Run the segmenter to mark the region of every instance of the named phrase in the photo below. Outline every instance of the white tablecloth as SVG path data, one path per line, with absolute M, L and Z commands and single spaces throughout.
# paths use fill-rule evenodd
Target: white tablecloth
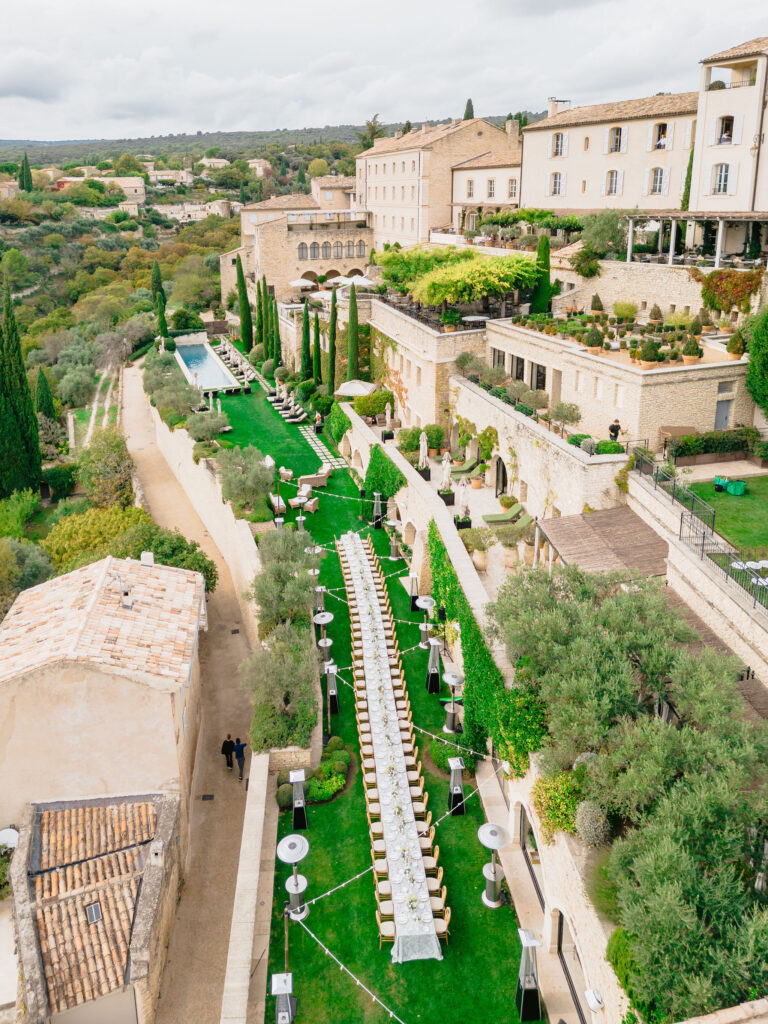
M 374 576 L 368 553 L 358 534 L 346 534 L 340 541 L 349 563 L 349 573 L 357 601 L 359 617 L 359 637 L 363 645 L 363 663 L 384 841 L 392 891 L 395 931 L 392 959 L 395 963 L 429 958 L 442 959 L 440 943 L 436 935 L 419 840 L 419 827 L 415 820 L 393 687 L 381 605 L 376 594 Z

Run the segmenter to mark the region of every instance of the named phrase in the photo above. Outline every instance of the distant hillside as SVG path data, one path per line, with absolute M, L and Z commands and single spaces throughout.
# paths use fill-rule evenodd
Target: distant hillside
M 111 159 L 126 152 L 168 156 L 201 155 L 207 148 L 220 147 L 222 155 L 232 158 L 251 156 L 272 146 L 276 146 L 280 152 L 293 145 L 307 145 L 337 141 L 357 144 L 357 132 L 364 130 L 362 125 L 344 124 L 319 128 L 285 129 L 271 131 L 237 132 L 207 132 L 115 140 L 92 139 L 88 140 L 64 140 L 49 142 L 30 140 L 0 140 L 0 162 L 18 160 L 26 150 L 32 163 L 57 163 L 69 160 L 95 163 L 103 159 Z M 544 113 L 525 112 L 530 122 L 542 118 Z M 386 125 L 388 135 L 402 127 L 402 122 Z M 496 124 L 503 124 L 506 114 L 486 118 Z M 447 123 L 447 119 L 435 123 Z

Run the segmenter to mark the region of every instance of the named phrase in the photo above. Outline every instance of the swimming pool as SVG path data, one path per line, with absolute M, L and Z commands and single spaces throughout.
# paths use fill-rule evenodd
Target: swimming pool
M 189 383 L 206 391 L 213 391 L 242 387 L 237 380 L 207 342 L 201 343 L 189 343 L 177 345 L 176 355 L 182 369 Z

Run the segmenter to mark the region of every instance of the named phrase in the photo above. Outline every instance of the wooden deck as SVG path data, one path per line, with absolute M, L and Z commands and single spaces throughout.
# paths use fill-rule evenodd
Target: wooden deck
M 538 525 L 565 564 L 575 563 L 590 572 L 630 570 L 634 575 L 653 576 L 666 576 L 667 543 L 626 506 L 579 515 L 539 520 Z

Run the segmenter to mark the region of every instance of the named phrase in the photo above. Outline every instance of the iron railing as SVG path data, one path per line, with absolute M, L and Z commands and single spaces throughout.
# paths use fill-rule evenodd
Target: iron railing
M 680 522 L 679 539 L 689 547 L 702 559 L 707 559 L 710 566 L 726 579 L 736 584 L 750 596 L 754 607 L 760 606 L 768 611 L 768 577 L 762 577 L 758 571 L 751 566 L 746 556 L 708 528 L 694 513 L 682 512 Z
M 673 503 L 679 504 L 705 524 L 710 531 L 714 531 L 715 521 L 715 509 L 687 487 L 675 478 L 674 474 L 669 472 L 655 462 L 652 454 L 636 446 L 634 450 L 635 459 L 634 470 L 651 481 L 655 490 L 659 490 L 666 494 Z

